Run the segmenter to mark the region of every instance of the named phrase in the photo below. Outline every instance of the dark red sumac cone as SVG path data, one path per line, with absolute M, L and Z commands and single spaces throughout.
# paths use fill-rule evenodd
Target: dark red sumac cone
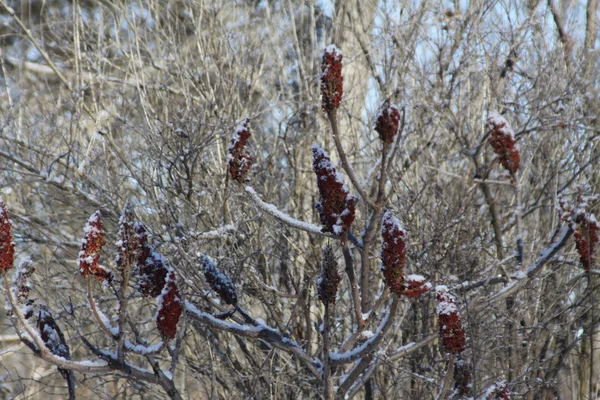
M 386 285 L 392 293 L 399 295 L 403 294 L 405 290 L 404 279 L 404 267 L 406 259 L 406 234 L 399 220 L 389 212 L 387 210 L 383 216 L 381 232 L 383 241 L 382 246 L 382 269 L 385 279 Z
M 449 293 L 446 286 L 436 286 L 436 292 L 438 303 L 436 310 L 438 317 L 439 332 L 442 345 L 447 352 L 454 354 L 458 354 L 464 351 L 465 347 L 465 334 L 455 301 L 454 296 Z
M 598 232 L 599 226 L 593 214 L 585 213 L 587 214 L 581 214 L 577 217 L 576 222 L 577 224 L 574 235 L 576 244 L 576 248 L 580 257 L 580 261 L 584 269 L 589 272 L 594 262 L 594 255 L 598 241 Z
M 324 225 L 321 231 L 335 234 L 339 236 L 348 231 L 355 217 L 355 212 L 356 198 L 350 194 L 348 188 L 343 182 L 341 177 L 333 166 L 327 153 L 317 145 L 313 145 L 312 149 L 313 153 L 313 169 L 317 178 L 317 184 L 322 200 L 315 205 L 319 212 L 322 225 Z
M 135 252 L 138 246 L 137 239 L 134 228 L 136 221 L 136 216 L 132 204 L 127 200 L 124 209 L 119 221 L 119 231 L 117 237 L 118 239 L 116 243 L 118 250 L 118 254 L 116 260 L 117 267 L 123 274 L 127 274 L 135 262 L 136 255 Z
M 505 118 L 496 112 L 490 112 L 486 125 L 486 129 L 489 134 L 489 141 L 494 151 L 498 156 L 500 162 L 504 167 L 508 171 L 512 174 L 516 173 L 520 164 L 520 157 L 518 149 L 515 146 L 515 139 L 513 131 Z
M 453 377 L 455 382 L 454 389 L 455 394 L 459 399 L 468 398 L 472 398 L 472 379 L 471 368 L 463 359 L 459 357 L 454 362 L 454 375 Z
M 398 133 L 400 117 L 400 113 L 397 107 L 387 98 L 378 112 L 375 129 L 379 134 L 380 139 L 387 144 L 392 144 L 395 136 Z
M 431 283 L 427 282 L 425 277 L 418 275 L 408 275 L 404 283 L 404 289 L 403 294 L 408 298 L 414 298 L 428 292 L 432 287 Z
M 81 249 L 78 256 L 78 263 L 80 272 L 83 277 L 92 276 L 96 278 L 99 282 L 106 281 L 111 282 L 113 278 L 112 273 L 103 267 L 99 265 L 100 253 L 105 243 L 100 211 L 96 211 L 88 220 L 84 229 L 84 237 L 82 241 Z
M 202 255 L 201 260 L 204 273 L 207 282 L 213 291 L 215 291 L 226 304 L 236 306 L 238 301 L 237 294 L 233 283 L 230 278 L 218 269 L 215 262 L 209 256 Z
M 13 238 L 11 234 L 11 222 L 8 216 L 6 205 L 1 199 L 0 202 L 0 273 L 12 269 L 14 264 L 14 245 Z
M 237 181 L 241 183 L 247 181 L 246 177 L 247 173 L 252 165 L 253 158 L 249 154 L 246 148 L 249 139 L 251 135 L 248 123 L 250 122 L 247 117 L 236 129 L 233 137 L 230 141 L 228 160 L 228 164 L 229 172 L 233 180 Z
M 506 381 L 500 381 L 491 386 L 487 389 L 482 397 L 482 400 L 511 400 L 510 391 Z
M 341 280 L 334 254 L 331 246 L 327 245 L 323 251 L 323 257 L 320 274 L 317 279 L 317 283 L 318 297 L 324 305 L 335 304 L 339 284 Z
M 170 268 L 164 259 L 161 254 L 157 253 L 152 246 L 147 243 L 147 232 L 145 226 L 140 222 L 136 222 L 134 225 L 137 246 L 134 251 L 136 258 L 136 265 L 139 277 L 137 289 L 144 297 L 156 297 L 160 295 L 165 285 L 167 276 L 170 270 Z
M 322 108 L 324 112 L 336 111 L 338 109 L 342 99 L 343 91 L 342 60 L 344 54 L 334 45 L 329 45 L 323 52 L 321 57 L 322 61 L 321 87 L 322 103 Z
M 175 278 L 175 274 L 171 271 L 168 275 L 167 282 L 159 296 L 157 297 L 158 309 L 156 318 L 157 328 L 166 339 L 172 339 L 175 337 L 177 330 L 177 325 L 182 314 L 183 304 Z

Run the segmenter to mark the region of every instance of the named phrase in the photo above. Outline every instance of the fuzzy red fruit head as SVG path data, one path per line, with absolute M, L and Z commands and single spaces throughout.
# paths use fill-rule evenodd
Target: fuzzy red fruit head
M 228 160 L 228 164 L 229 172 L 233 180 L 237 181 L 241 183 L 247 181 L 246 176 L 252 164 L 253 159 L 249 154 L 246 148 L 249 139 L 251 135 L 248 123 L 250 119 L 246 118 L 242 122 L 236 129 L 233 137 L 230 141 Z
M 80 272 L 83 277 L 91 276 L 95 277 L 97 281 L 106 281 L 111 282 L 113 278 L 112 273 L 103 267 L 99 265 L 100 254 L 105 243 L 100 210 L 96 212 L 90 216 L 84 229 L 84 236 L 79 254 L 78 260 L 77 260 Z
M 337 110 L 341 102 L 343 91 L 342 61 L 343 55 L 340 49 L 339 49 L 334 45 L 330 45 L 322 52 L 321 96 L 322 95 L 322 110 L 327 113 Z
M 382 237 L 383 241 L 382 246 L 382 268 L 386 285 L 392 293 L 399 295 L 403 294 L 405 290 L 404 273 L 404 267 L 406 259 L 406 233 L 399 220 L 388 211 L 386 211 L 382 220 Z
M 340 176 L 332 164 L 328 154 L 317 145 L 313 145 L 312 149 L 313 153 L 313 169 L 317 177 L 317 183 L 319 191 L 321 195 L 321 201 L 315 205 L 319 212 L 322 225 L 324 225 L 321 231 L 335 234 L 339 236 L 348 231 L 355 217 L 355 210 L 356 198 L 350 194 L 348 188 L 343 182 Z
M 1 199 L 0 202 L 0 273 L 13 268 L 14 262 L 14 247 L 13 238 L 11 234 L 11 222 L 8 216 L 6 205 Z
M 512 174 L 516 173 L 520 165 L 520 157 L 518 149 L 515 146 L 515 139 L 513 131 L 505 118 L 498 113 L 494 112 L 490 112 L 486 125 L 486 129 L 489 134 L 489 141 L 494 151 L 498 156 L 500 162 L 508 172 Z
M 379 133 L 380 139 L 385 143 L 389 144 L 393 143 L 395 135 L 398 133 L 400 117 L 400 113 L 397 107 L 387 98 L 378 112 L 375 130 Z
M 418 275 L 408 275 L 404 284 L 404 290 L 403 294 L 408 298 L 415 298 L 423 294 L 428 292 L 432 287 L 431 283 L 426 281 L 425 277 Z
M 157 299 L 158 305 L 158 310 L 156 318 L 157 328 L 166 339 L 172 339 L 176 336 L 178 322 L 182 313 L 183 305 L 175 278 L 175 274 L 171 271 L 168 276 L 167 281 L 165 285 Z
M 441 339 L 442 345 L 447 352 L 454 354 L 458 354 L 463 352 L 465 348 L 465 334 L 455 301 L 454 296 L 448 292 L 447 286 L 436 286 L 436 293 L 438 304 L 436 310 L 438 317 L 439 332 Z

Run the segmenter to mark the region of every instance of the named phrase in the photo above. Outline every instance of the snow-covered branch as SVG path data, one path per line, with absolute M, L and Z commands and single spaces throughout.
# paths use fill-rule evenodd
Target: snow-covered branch
M 274 205 L 263 201 L 256 192 L 252 186 L 246 186 L 245 190 L 258 208 L 272 216 L 290 227 L 305 231 L 311 233 L 333 238 L 337 238 L 337 236 L 328 233 L 324 233 L 319 226 L 298 220 L 281 211 Z
M 189 317 L 201 323 L 222 331 L 249 338 L 261 339 L 279 349 L 283 350 L 296 356 L 304 362 L 308 370 L 317 378 L 321 378 L 322 365 L 320 361 L 313 358 L 303 350 L 298 344 L 291 340 L 282 336 L 282 335 L 273 329 L 261 323 L 255 326 L 237 324 L 221 320 L 210 314 L 200 311 L 193 303 L 185 302 L 185 309 Z

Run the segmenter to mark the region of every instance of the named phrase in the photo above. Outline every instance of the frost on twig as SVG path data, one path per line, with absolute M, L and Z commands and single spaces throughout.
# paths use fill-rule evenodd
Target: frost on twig
M 332 237 L 334 235 L 325 234 L 318 226 L 296 219 L 281 211 L 274 205 L 263 201 L 251 186 L 246 186 L 245 190 L 258 208 L 272 216 L 288 226 L 311 233 Z

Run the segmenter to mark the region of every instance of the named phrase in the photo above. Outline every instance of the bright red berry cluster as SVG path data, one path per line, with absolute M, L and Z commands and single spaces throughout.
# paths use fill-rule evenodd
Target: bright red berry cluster
M 181 300 L 179 289 L 175 280 L 175 275 L 173 271 L 170 271 L 167 278 L 166 283 L 157 299 L 158 303 L 158 310 L 156 318 L 157 323 L 157 327 L 163 336 L 168 339 L 171 339 L 175 337 L 177 330 L 177 325 L 182 313 L 183 308 L 182 299 Z

